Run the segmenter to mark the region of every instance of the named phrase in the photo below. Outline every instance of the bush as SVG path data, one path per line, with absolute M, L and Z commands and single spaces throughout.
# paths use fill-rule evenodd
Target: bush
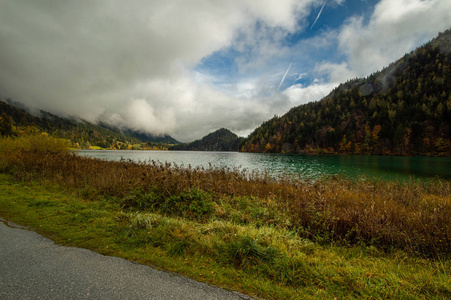
M 6 137 L 0 138 L 0 172 L 9 172 L 19 177 L 17 178 L 27 178 L 31 177 L 27 173 L 32 173 L 36 171 L 29 167 L 34 163 L 28 163 L 32 160 L 44 161 L 44 155 L 55 155 L 60 157 L 69 154 L 70 141 L 51 137 L 44 133 L 42 134 L 34 134 L 17 137 Z
M 194 188 L 187 191 L 183 191 L 178 195 L 172 196 L 168 198 L 163 202 L 159 208 L 161 211 L 168 214 L 181 216 L 193 220 L 206 220 L 213 214 L 214 210 L 212 202 L 212 198 L 210 194 L 202 190 Z
M 247 236 L 243 236 L 238 239 L 231 241 L 220 246 L 219 247 L 220 259 L 225 260 L 229 262 L 234 264 L 237 268 L 244 268 L 251 265 L 257 265 L 263 262 L 270 264 L 276 260 L 280 255 L 280 251 L 272 246 L 264 246 L 256 242 L 253 238 Z
M 162 201 L 164 201 L 160 195 L 156 192 L 152 191 L 145 193 L 140 189 L 136 189 L 138 190 L 133 191 L 127 195 L 119 199 L 120 205 L 124 208 L 129 208 L 139 210 L 150 210 L 154 209 L 159 206 Z
M 11 137 L 7 137 L 2 139 L 0 145 L 0 153 L 6 154 L 16 152 L 32 153 L 47 154 L 68 154 L 69 152 L 70 142 L 67 140 L 56 138 L 49 136 L 45 133 L 40 134 L 26 135 L 15 138 Z

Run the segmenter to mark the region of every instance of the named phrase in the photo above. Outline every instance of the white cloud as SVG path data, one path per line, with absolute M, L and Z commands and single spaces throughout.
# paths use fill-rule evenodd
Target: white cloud
M 175 126 L 175 119 L 174 110 L 170 107 L 162 110 L 157 114 L 151 105 L 144 99 L 131 100 L 130 104 L 126 107 L 123 115 L 125 119 L 122 125 L 127 126 L 134 129 L 141 129 L 148 132 L 153 132 L 156 134 L 161 135 L 169 131 L 172 131 Z
M 324 97 L 338 83 L 355 76 L 362 76 L 381 68 L 422 42 L 426 41 L 451 25 L 451 4 L 449 0 L 382 0 L 376 6 L 373 15 L 367 23 L 360 17 L 351 18 L 342 28 L 323 32 L 319 35 L 294 46 L 288 46 L 280 42 L 290 33 L 309 28 L 307 17 L 313 8 L 318 12 L 325 0 L 232 0 L 228 1 L 182 0 L 159 1 L 155 0 L 39 1 L 28 0 L 18 1 L 0 0 L 0 93 L 11 98 L 52 112 L 78 116 L 93 121 L 103 118 L 119 125 L 124 125 L 158 134 L 167 133 L 183 141 L 190 141 L 221 127 L 226 127 L 236 132 L 248 132 L 275 114 L 281 114 L 294 106 Z M 231 83 L 215 84 L 216 78 L 195 71 L 195 66 L 206 56 L 231 47 L 243 53 L 237 60 L 239 70 L 250 75 L 229 79 Z M 302 58 L 293 62 L 291 73 L 309 73 L 309 76 L 326 75 L 330 82 L 318 82 L 308 86 L 296 85 L 278 93 L 276 89 L 293 56 Z M 316 52 L 327 51 L 336 43 L 348 59 L 338 62 L 333 59 L 315 65 L 312 61 Z M 345 0 L 336 0 L 330 4 L 346 5 Z
M 308 86 L 304 86 L 301 84 L 297 84 L 292 86 L 288 88 L 283 92 L 289 99 L 292 104 L 292 106 L 296 106 L 308 103 L 313 101 L 317 101 L 328 95 L 338 84 L 334 83 L 322 83 L 318 82 L 320 83 L 315 83 Z
M 315 67 L 315 71 L 319 74 L 323 75 L 327 75 L 330 82 L 337 84 L 348 80 L 356 77 L 356 73 L 350 69 L 347 63 L 345 62 L 339 64 L 328 62 L 322 62 Z
M 451 26 L 451 1 L 447 0 L 381 0 L 376 6 L 373 14 L 366 25 L 361 17 L 352 17 L 342 29 L 338 38 L 340 50 L 347 54 L 348 58 L 347 63 L 350 70 L 360 77 L 381 69 L 421 44 L 436 36 L 438 32 L 447 29 Z
M 266 99 L 264 104 L 258 103 L 259 91 L 258 80 L 252 84 L 238 83 L 238 92 L 245 96 L 235 98 L 212 87 L 209 79 L 196 74 L 193 68 L 203 58 L 216 51 L 232 46 L 252 47 L 252 51 L 257 59 L 250 58 L 242 65 L 255 66 L 264 64 L 265 59 L 278 54 L 280 38 L 297 29 L 299 19 L 307 15 L 310 6 L 319 0 L 298 1 L 248 0 L 213 1 L 195 0 L 191 1 L 177 0 L 166 1 L 148 0 L 114 1 L 109 0 L 87 1 L 60 1 L 56 2 L 0 0 L 0 89 L 2 93 L 18 101 L 54 112 L 78 116 L 92 121 L 102 118 L 154 133 L 170 133 L 185 141 L 221 127 L 233 126 L 238 130 L 246 130 L 253 125 L 249 118 L 254 117 L 260 122 L 271 115 L 270 109 L 272 104 Z

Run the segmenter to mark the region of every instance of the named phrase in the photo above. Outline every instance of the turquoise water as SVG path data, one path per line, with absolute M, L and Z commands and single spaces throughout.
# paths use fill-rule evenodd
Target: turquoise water
M 444 179 L 451 180 L 451 158 L 419 157 L 363 156 L 337 155 L 304 155 L 282 154 L 218 152 L 170 151 L 138 151 L 126 150 L 122 151 L 96 150 L 84 150 L 76 152 L 81 156 L 92 157 L 108 160 L 114 160 L 118 161 L 122 159 L 137 161 L 152 161 L 167 162 L 186 167 L 190 165 L 194 167 L 201 166 L 207 169 L 210 165 L 217 167 L 227 167 L 245 169 L 252 171 L 268 172 L 272 177 L 294 176 L 306 179 L 316 178 L 323 175 L 342 175 L 353 178 L 368 177 L 381 178 L 391 180 L 395 179 L 404 180 L 413 177 L 423 179 L 437 177 Z

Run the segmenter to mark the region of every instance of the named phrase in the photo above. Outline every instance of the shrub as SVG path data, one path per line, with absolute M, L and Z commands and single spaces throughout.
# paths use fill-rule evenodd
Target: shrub
M 15 152 L 33 153 L 46 154 L 68 154 L 69 152 L 70 142 L 67 140 L 56 138 L 49 136 L 45 133 L 40 134 L 34 134 L 21 136 L 16 138 L 12 137 L 7 137 L 2 139 L 0 145 L 0 152 L 4 154 Z
M 137 210 L 151 210 L 157 208 L 162 201 L 162 197 L 158 193 L 151 191 L 145 193 L 140 189 L 136 189 L 138 190 L 133 191 L 118 200 L 120 204 L 123 208 L 129 208 Z
M 214 212 L 211 195 L 205 191 L 194 188 L 187 191 L 182 191 L 179 195 L 175 195 L 168 198 L 158 207 L 163 212 L 168 214 L 181 216 L 193 220 L 205 220 L 209 218 Z
M 244 268 L 250 265 L 257 265 L 262 262 L 271 264 L 273 262 L 279 257 L 280 253 L 278 249 L 271 246 L 264 246 L 259 244 L 253 238 L 246 236 L 242 236 L 237 239 L 221 245 L 219 247 L 220 259 L 225 260 L 232 263 L 237 267 Z

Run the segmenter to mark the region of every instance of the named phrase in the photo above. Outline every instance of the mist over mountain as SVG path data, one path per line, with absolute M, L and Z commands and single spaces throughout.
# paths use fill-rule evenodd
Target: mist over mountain
M 74 148 L 85 149 L 95 148 L 114 149 L 161 149 L 165 147 L 169 144 L 176 144 L 179 142 L 169 136 L 155 136 L 125 128 L 112 127 L 105 124 L 96 125 L 81 119 L 57 116 L 43 110 L 35 109 L 31 109 L 20 103 L 9 100 L 4 101 L 0 101 L 0 118 L 2 123 L 8 123 L 9 127 L 15 129 L 10 134 L 16 134 L 38 132 L 45 132 L 54 136 L 70 140 Z
M 362 154 L 408 155 L 451 155 L 451 30 L 447 30 L 428 43 L 407 54 L 381 71 L 364 78 L 356 78 L 340 85 L 322 100 L 295 107 L 283 116 L 277 116 L 265 122 L 248 136 L 240 151 L 256 152 L 335 153 Z
M 105 122 L 99 122 L 97 125 L 117 133 L 121 134 L 125 136 L 132 137 L 143 142 L 154 143 L 173 144 L 177 144 L 180 142 L 166 134 L 162 135 L 154 135 L 150 133 L 125 127 L 119 127 L 104 123 Z

